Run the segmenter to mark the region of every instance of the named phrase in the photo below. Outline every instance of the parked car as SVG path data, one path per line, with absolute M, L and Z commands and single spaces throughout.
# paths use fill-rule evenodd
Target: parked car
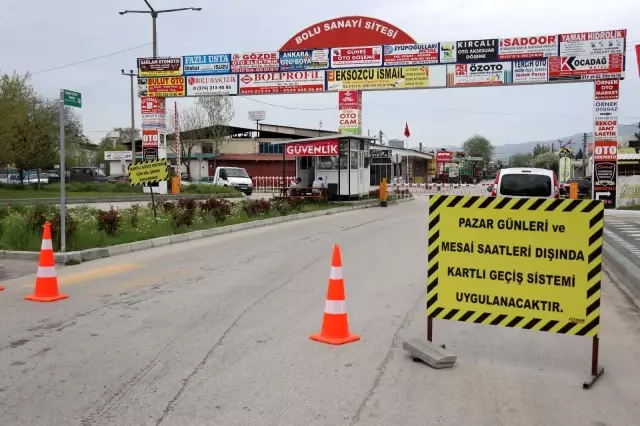
M 506 168 L 499 171 L 493 184 L 486 189 L 494 197 L 498 196 L 519 197 L 559 198 L 564 189 L 561 190 L 556 175 L 552 170 L 536 168 Z
M 112 176 L 114 175 L 107 177 L 107 182 L 115 184 L 116 183 L 129 183 L 129 177 L 126 175 L 118 175 Z
M 71 182 L 108 182 L 108 178 L 104 172 L 100 169 L 96 167 L 73 167 L 70 169 L 69 180 Z

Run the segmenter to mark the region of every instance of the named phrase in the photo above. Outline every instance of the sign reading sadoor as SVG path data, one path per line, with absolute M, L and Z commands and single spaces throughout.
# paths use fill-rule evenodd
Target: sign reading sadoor
M 140 77 L 169 76 L 180 76 L 183 72 L 183 64 L 181 56 L 177 58 L 167 57 L 165 58 L 142 58 L 138 59 L 138 73 Z
M 430 196 L 429 205 L 427 306 L 427 317 L 584 336 L 597 336 L 599 327 L 600 285 L 602 277 L 601 255 L 603 246 L 604 206 L 601 201 L 587 200 L 466 196 L 437 196 Z
M 415 88 L 438 87 L 446 87 L 446 66 L 411 66 L 409 67 L 369 68 L 357 69 L 331 70 L 327 72 L 328 91 L 351 90 L 377 90 Z

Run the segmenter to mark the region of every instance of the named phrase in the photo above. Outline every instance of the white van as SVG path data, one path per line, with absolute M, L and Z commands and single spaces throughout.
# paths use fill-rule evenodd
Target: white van
M 538 168 L 508 168 L 499 170 L 493 185 L 489 186 L 487 190 L 494 197 L 498 196 L 515 197 L 559 198 L 561 193 L 555 172 L 551 170 Z

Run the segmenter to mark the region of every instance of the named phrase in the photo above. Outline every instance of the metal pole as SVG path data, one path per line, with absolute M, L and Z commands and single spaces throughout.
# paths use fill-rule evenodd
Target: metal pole
M 60 94 L 59 108 L 60 118 L 60 145 L 59 149 L 60 153 L 60 175 L 61 179 L 60 194 L 60 250 L 62 254 L 66 251 L 66 195 L 65 191 L 66 183 L 65 158 L 65 122 L 64 99 L 64 91 L 61 89 Z
M 134 75 L 133 70 L 130 70 L 130 85 L 131 117 L 131 126 L 132 148 L 132 163 L 136 163 L 136 142 L 135 121 L 135 109 L 134 86 Z
M 151 13 L 152 19 L 152 29 L 153 33 L 152 38 L 153 52 L 153 56 L 155 59 L 158 55 L 157 42 L 157 27 L 156 23 L 157 17 L 157 13 Z

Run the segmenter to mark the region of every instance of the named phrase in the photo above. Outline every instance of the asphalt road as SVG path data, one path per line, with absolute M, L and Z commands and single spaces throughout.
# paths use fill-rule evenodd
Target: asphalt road
M 590 339 L 437 320 L 434 337 L 459 356 L 454 369 L 438 370 L 410 361 L 401 348 L 403 339 L 425 334 L 424 305 L 426 271 L 427 197 L 385 209 L 377 208 L 257 229 L 72 266 L 59 268 L 61 287 L 70 299 L 46 305 L 22 300 L 31 290 L 33 275 L 3 282 L 6 290 L 0 293 L 0 425 L 97 425 L 280 426 L 375 425 L 636 426 L 640 417 L 640 312 L 612 281 L 603 281 L 601 360 L 607 372 L 591 391 L 581 390 L 590 368 Z M 332 244 L 341 243 L 351 331 L 361 334 L 362 341 L 335 348 L 307 339 L 320 328 L 330 264 Z

